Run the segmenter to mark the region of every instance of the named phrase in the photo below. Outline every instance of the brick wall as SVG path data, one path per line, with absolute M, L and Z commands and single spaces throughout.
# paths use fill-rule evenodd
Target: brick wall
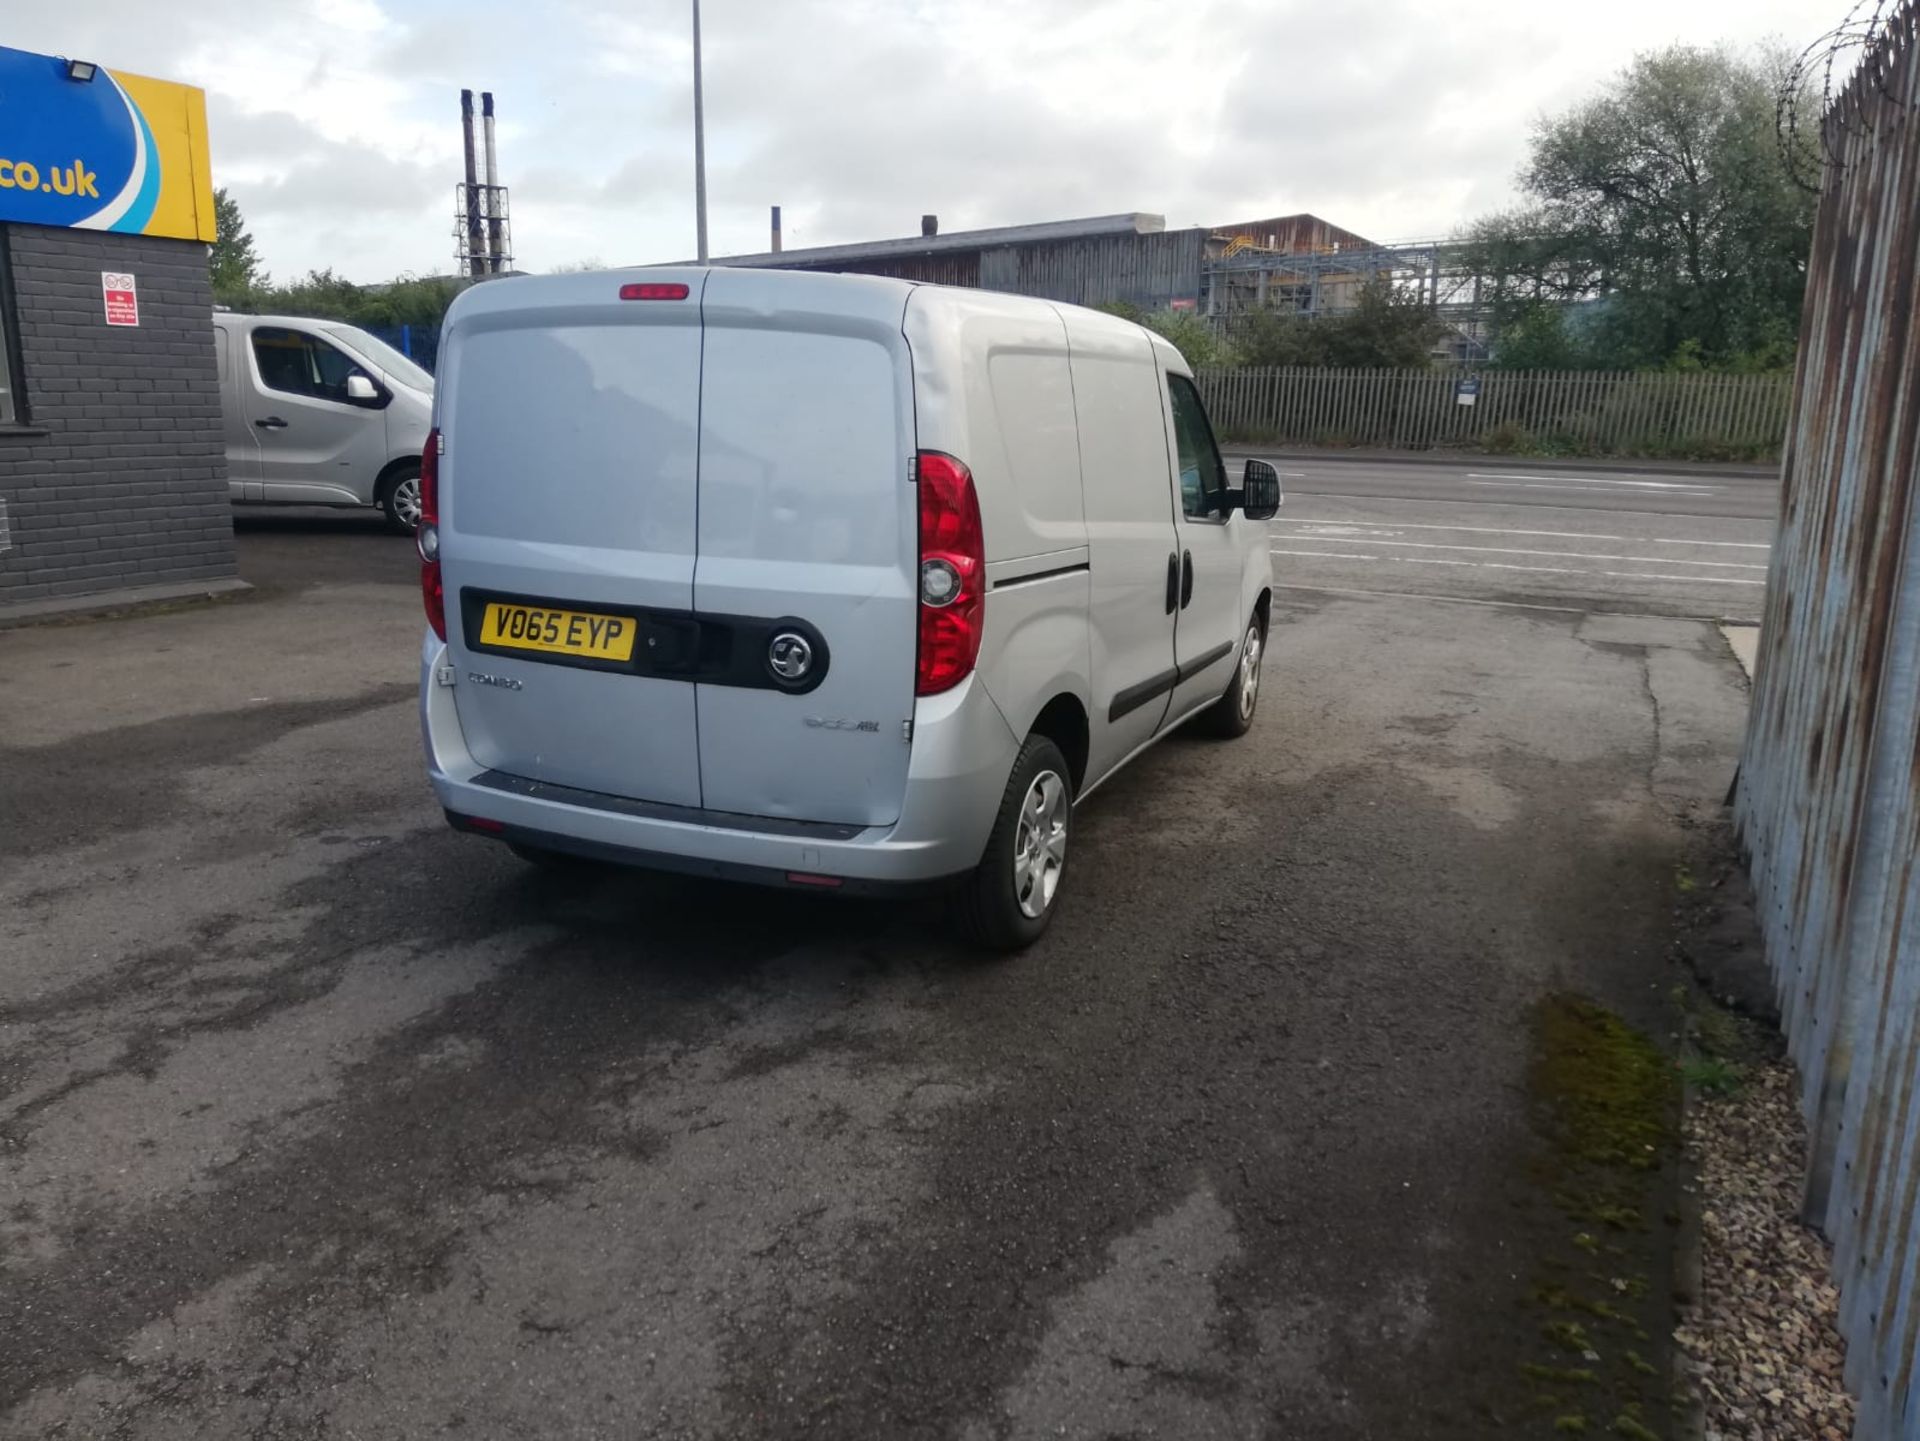
M 9 257 L 20 360 L 15 393 L 26 401 L 19 425 L 0 425 L 0 499 L 6 506 L 12 545 L 0 553 L 0 605 L 125 587 L 217 579 L 234 575 L 234 554 L 205 246 L 196 242 L 11 224 L 0 227 L 0 242 Z M 101 271 L 129 271 L 137 277 L 139 327 L 108 327 L 104 319 Z

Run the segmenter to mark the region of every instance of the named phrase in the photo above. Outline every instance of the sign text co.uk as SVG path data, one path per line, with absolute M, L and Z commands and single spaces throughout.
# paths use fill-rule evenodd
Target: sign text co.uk
M 0 221 L 212 241 L 215 234 L 203 93 L 197 89 L 0 46 Z

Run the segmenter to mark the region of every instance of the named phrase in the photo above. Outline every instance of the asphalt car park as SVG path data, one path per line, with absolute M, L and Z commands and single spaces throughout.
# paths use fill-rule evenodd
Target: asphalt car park
M 1537 1338 L 1528 1261 L 1563 1229 L 1530 1173 L 1529 1018 L 1547 996 L 1588 994 L 1652 1031 L 1665 1024 L 1673 874 L 1726 788 L 1745 707 L 1745 682 L 1700 596 L 1605 578 L 1516 594 L 1504 572 L 1401 568 L 1387 585 L 1353 577 L 1391 563 L 1277 555 L 1273 641 L 1255 729 L 1230 747 L 1182 737 L 1151 751 L 1086 805 L 1065 909 L 1034 950 L 1006 961 L 967 952 L 927 902 L 852 903 L 608 870 L 553 877 L 444 824 L 422 779 L 414 698 L 421 623 L 412 549 L 370 517 L 305 512 L 247 517 L 237 531 L 250 597 L 213 607 L 0 632 L 0 1196 L 0 1434 L 24 1436 L 1490 1436 Z M 1285 539 L 1318 524 L 1400 541 L 1419 524 L 1516 526 L 1510 512 L 1354 510 L 1379 498 L 1311 497 L 1293 480 L 1275 551 L 1334 549 Z M 1581 530 L 1559 511 L 1531 510 L 1522 529 Z

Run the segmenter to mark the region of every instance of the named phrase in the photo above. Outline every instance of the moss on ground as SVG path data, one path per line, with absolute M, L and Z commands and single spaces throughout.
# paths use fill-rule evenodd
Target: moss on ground
M 1552 1140 L 1562 1157 L 1601 1167 L 1648 1171 L 1659 1167 L 1674 1141 L 1673 1075 L 1670 1065 L 1654 1044 L 1607 1009 L 1578 997 L 1555 996 L 1542 1003 L 1536 1018 L 1537 1043 L 1532 1078 L 1533 1091 L 1548 1107 Z
M 1554 995 L 1533 1011 L 1534 1046 L 1529 1078 L 1542 1145 L 1528 1172 L 1567 1223 L 1565 1253 L 1543 1259 L 1525 1305 L 1536 1311 L 1537 1356 L 1520 1369 L 1538 1391 L 1527 1410 L 1538 1434 L 1606 1432 L 1639 1440 L 1647 1431 L 1648 1417 L 1667 1415 L 1668 1400 L 1659 1393 L 1657 1370 L 1636 1347 L 1646 1346 L 1652 1308 L 1659 1308 L 1647 1277 L 1656 1251 L 1662 1251 L 1662 1178 L 1677 1149 L 1679 1085 L 1675 1065 L 1654 1042 L 1612 1012 L 1580 996 Z

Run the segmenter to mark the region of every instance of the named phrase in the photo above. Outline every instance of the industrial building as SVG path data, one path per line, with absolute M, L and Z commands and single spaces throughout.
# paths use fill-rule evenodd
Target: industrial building
M 67 597 L 134 588 L 149 595 L 236 587 L 226 451 L 216 366 L 207 248 L 215 233 L 202 91 L 79 61 L 0 47 L 0 619 L 63 603 Z
M 1379 275 L 1414 289 L 1444 311 L 1458 298 L 1443 283 L 1447 255 L 1437 243 L 1383 245 L 1308 213 L 1168 231 L 1163 216 L 1138 212 L 1030 225 L 941 233 L 935 216 L 924 216 L 919 236 L 789 251 L 781 248 L 778 207 L 773 216 L 774 248 L 759 254 L 722 257 L 715 264 L 864 273 L 1004 291 L 1087 305 L 1125 302 L 1147 309 L 1177 308 L 1223 317 L 1257 308 L 1282 309 L 1315 316 L 1351 308 L 1360 285 Z

